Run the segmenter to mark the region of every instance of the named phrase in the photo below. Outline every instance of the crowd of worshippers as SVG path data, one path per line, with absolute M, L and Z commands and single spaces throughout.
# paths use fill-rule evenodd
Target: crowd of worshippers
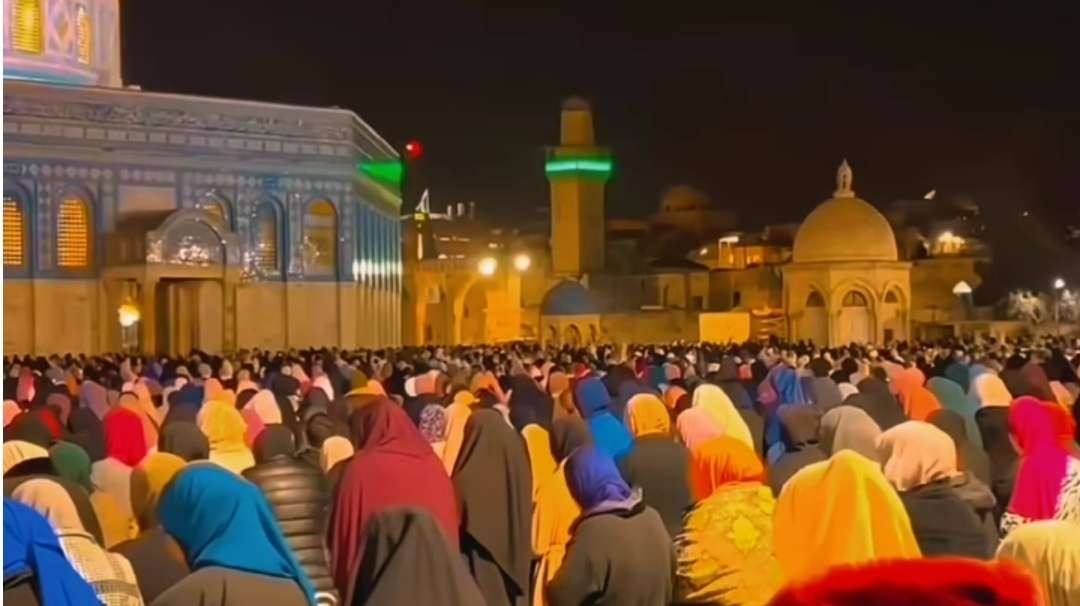
M 920 343 L 829 349 L 781 342 L 547 349 L 533 344 L 364 351 L 242 351 L 225 357 L 198 352 L 179 358 L 122 355 L 4 358 L 4 600 L 6 604 L 217 605 L 261 604 L 636 605 L 985 604 L 1080 606 L 1080 452 L 1078 441 L 1080 342 L 1048 337 L 1036 340 Z

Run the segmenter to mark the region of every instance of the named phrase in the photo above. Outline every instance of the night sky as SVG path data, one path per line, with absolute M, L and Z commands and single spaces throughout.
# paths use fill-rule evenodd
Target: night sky
M 836 165 L 846 156 L 854 168 L 856 192 L 880 207 L 894 199 L 919 197 L 934 188 L 941 199 L 968 198 L 979 204 L 990 223 L 998 270 L 1015 282 L 1041 286 L 1048 275 L 1065 272 L 1073 284 L 1080 283 L 1080 255 L 1065 243 L 1063 223 L 1080 223 L 1080 14 L 1076 4 L 1036 9 L 1018 3 L 954 2 L 927 4 L 851 4 L 794 3 L 797 8 L 758 15 L 732 3 L 625 2 L 493 2 L 488 6 L 402 0 L 333 2 L 123 1 L 124 81 L 151 90 L 350 108 L 397 146 L 414 137 L 426 146 L 425 167 L 435 207 L 470 200 L 496 220 L 513 221 L 527 209 L 547 205 L 548 193 L 542 170 L 543 146 L 556 144 L 560 99 L 578 93 L 593 102 L 598 141 L 613 148 L 618 167 L 607 198 L 609 216 L 644 216 L 654 210 L 665 187 L 684 182 L 706 190 L 717 206 L 735 209 L 747 228 L 771 221 L 797 221 L 831 193 Z

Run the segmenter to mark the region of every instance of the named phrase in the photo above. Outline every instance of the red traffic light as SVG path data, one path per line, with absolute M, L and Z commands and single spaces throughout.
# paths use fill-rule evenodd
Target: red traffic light
M 419 140 L 412 140 L 407 142 L 404 148 L 406 154 L 409 159 L 415 160 L 420 158 L 423 153 L 423 147 Z

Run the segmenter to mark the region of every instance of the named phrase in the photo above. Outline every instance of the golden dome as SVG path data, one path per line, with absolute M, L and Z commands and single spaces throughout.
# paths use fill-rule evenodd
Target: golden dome
M 898 261 L 898 251 L 894 233 L 886 218 L 869 203 L 856 197 L 851 187 L 852 177 L 851 169 L 845 161 L 838 170 L 836 191 L 834 197 L 822 203 L 809 214 L 800 226 L 794 241 L 793 261 L 798 263 L 852 261 Z

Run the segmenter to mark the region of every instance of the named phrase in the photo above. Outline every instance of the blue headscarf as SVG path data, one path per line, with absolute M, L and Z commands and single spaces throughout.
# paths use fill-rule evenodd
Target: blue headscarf
M 300 585 L 310 603 L 314 604 L 315 590 L 287 543 L 265 498 L 258 488 L 227 470 L 213 463 L 198 463 L 190 465 L 179 473 L 162 495 L 158 508 L 160 521 L 164 529 L 180 543 L 187 555 L 192 570 L 214 566 L 294 580 Z
M 67 559 L 49 522 L 40 513 L 25 505 L 4 497 L 3 537 L 4 581 L 31 571 L 43 606 L 84 605 L 101 604 L 94 590 L 74 569 Z
M 778 407 L 766 418 L 765 436 L 766 458 L 769 463 L 775 463 L 784 453 L 786 449 L 782 439 L 782 426 L 779 416 L 779 409 L 788 406 L 806 405 L 808 401 L 805 395 L 802 384 L 795 370 L 785 365 L 781 365 L 772 375 L 772 383 L 777 395 Z
M 633 507 L 640 499 L 622 477 L 612 458 L 592 445 L 585 445 L 574 450 L 568 458 L 566 468 L 567 484 L 570 492 L 586 515 L 606 511 L 627 510 Z
M 634 444 L 633 437 L 625 425 L 610 412 L 611 397 L 602 381 L 594 376 L 580 382 L 576 388 L 577 401 L 597 448 L 616 460 L 620 459 L 632 451 Z

